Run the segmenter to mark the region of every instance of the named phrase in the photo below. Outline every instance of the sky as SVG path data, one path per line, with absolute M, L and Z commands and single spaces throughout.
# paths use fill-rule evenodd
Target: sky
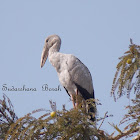
M 124 52 L 128 50 L 129 42 L 130 38 L 132 38 L 134 43 L 140 44 L 140 7 L 139 9 L 140 1 L 138 0 L 116 0 L 118 1 L 107 0 L 103 1 L 99 0 L 70 0 L 72 1 L 60 0 L 57 1 L 53 0 L 40 0 L 42 1 L 34 0 L 27 1 L 9 0 L 9 1 L 0 1 L 0 66 L 1 64 L 0 73 L 0 96 L 1 100 L 4 92 L 9 97 L 14 107 L 16 114 L 21 117 L 36 109 L 43 108 L 51 110 L 49 100 L 55 101 L 57 105 L 57 109 L 61 110 L 64 103 L 67 109 L 72 109 L 72 104 L 66 92 L 60 84 L 58 78 L 56 71 L 51 64 L 47 61 L 44 67 L 40 69 L 40 61 L 45 39 L 48 35 L 56 34 L 60 36 L 62 41 L 60 52 L 74 55 L 80 59 L 89 69 L 92 76 L 95 93 L 95 98 L 99 100 L 103 105 L 97 107 L 99 116 L 103 117 L 106 112 L 115 116 L 107 118 L 101 128 L 107 132 L 112 133 L 114 129 L 107 122 L 118 124 L 126 111 L 124 106 L 126 106 L 131 101 L 125 96 L 114 102 L 113 97 L 110 96 L 111 87 L 115 72 L 117 63 L 119 62 L 118 57 L 122 56 Z M 16 88 L 23 88 L 21 87 L 37 89 L 35 91 L 4 91 L 3 87 L 4 83 L 7 88 L 11 88 L 13 86 Z M 61 91 L 42 91 L 42 85 L 47 84 L 49 89 L 61 87 Z

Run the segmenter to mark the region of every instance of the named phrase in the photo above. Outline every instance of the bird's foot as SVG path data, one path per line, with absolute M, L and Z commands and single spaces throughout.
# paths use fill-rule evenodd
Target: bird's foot
M 75 105 L 75 104 L 73 95 L 71 95 L 71 99 L 73 103 L 73 108 L 77 107 Z
M 78 93 L 78 89 L 76 89 L 76 107 L 77 109 L 79 104 Z

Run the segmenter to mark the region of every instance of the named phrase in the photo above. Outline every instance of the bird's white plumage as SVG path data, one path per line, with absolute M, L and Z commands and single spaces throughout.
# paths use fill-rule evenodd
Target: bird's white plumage
M 62 85 L 67 89 L 69 94 L 75 94 L 76 92 L 76 88 L 75 83 L 79 84 L 82 87 L 88 91 L 89 91 L 89 93 L 93 94 L 93 89 L 91 76 L 89 71 L 86 66 L 82 63 L 81 62 L 79 59 L 74 56 L 70 54 L 64 54 L 57 52 L 53 52 L 55 53 L 49 53 L 49 60 L 51 64 L 55 67 L 58 74 L 59 80 Z
M 41 61 L 41 65 L 42 67 L 45 63 L 47 55 L 48 56 L 50 62 L 55 68 L 58 74 L 59 80 L 63 87 L 65 87 L 65 88 L 71 97 L 74 94 L 76 94 L 76 91 L 79 90 L 78 93 L 83 96 L 84 99 L 89 98 L 94 98 L 94 93 L 92 79 L 91 75 L 88 69 L 79 59 L 74 56 L 70 54 L 65 54 L 58 52 L 60 48 L 61 42 L 60 38 L 56 35 L 52 35 L 47 38 L 45 44 L 42 54 Z M 84 94 L 88 94 L 89 95 L 84 95 Z M 47 52 L 46 50 L 45 48 L 47 48 Z M 46 57 L 43 56 L 45 56 L 46 54 Z M 44 60 L 42 59 L 45 58 Z M 83 93 L 81 92 L 84 91 Z

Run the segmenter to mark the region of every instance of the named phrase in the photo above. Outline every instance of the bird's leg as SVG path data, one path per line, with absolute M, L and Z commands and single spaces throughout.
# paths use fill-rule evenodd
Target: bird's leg
M 71 99 L 73 103 L 73 108 L 75 108 L 75 104 L 73 95 L 71 95 Z
M 78 99 L 79 101 L 78 96 L 78 89 L 76 89 L 76 107 L 77 109 L 79 104 L 77 103 L 79 102 Z

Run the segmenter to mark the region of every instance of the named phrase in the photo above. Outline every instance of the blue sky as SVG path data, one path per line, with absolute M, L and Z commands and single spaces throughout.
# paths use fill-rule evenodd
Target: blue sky
M 13 1 L 0 1 L 0 62 L 1 66 L 0 79 L 0 96 L 1 98 L 4 92 L 11 100 L 14 106 L 16 114 L 20 117 L 38 108 L 45 108 L 50 109 L 49 100 L 57 101 L 57 109 L 61 109 L 63 104 L 66 104 L 66 108 L 68 109 L 72 108 L 72 103 L 69 99 L 69 97 L 61 85 L 61 91 L 52 91 L 43 92 L 41 88 L 43 84 L 48 84 L 49 88 L 54 87 L 58 87 L 60 84 L 55 70 L 48 61 L 42 69 L 40 67 L 40 60 L 45 38 L 50 35 L 55 34 L 59 35 L 62 39 L 61 52 L 66 53 L 73 54 L 81 60 L 89 69 L 92 75 L 94 88 L 95 88 L 95 97 L 100 100 L 102 106 L 98 107 L 98 112 L 101 117 L 107 111 L 115 116 L 114 117 L 106 119 L 102 127 L 105 130 L 110 133 L 114 131 L 108 123 L 118 123 L 125 112 L 124 107 L 130 101 L 124 97 L 120 99 L 115 103 L 112 97 L 110 97 L 110 92 L 113 79 L 118 61 L 118 57 L 122 56 L 126 50 L 127 52 L 130 36 L 136 44 L 140 44 L 140 7 L 139 9 L 140 1 L 138 0 L 119 0 L 115 1 L 109 0 L 102 1 L 90 0 L 73 0 L 69 1 L 63 0 L 55 1 L 43 0 L 39 1 L 35 0 L 25 1 L 11 0 Z M 28 88 L 36 88 L 37 92 L 18 92 L 2 91 L 2 85 L 7 83 L 7 87 L 21 87 L 24 85 Z

